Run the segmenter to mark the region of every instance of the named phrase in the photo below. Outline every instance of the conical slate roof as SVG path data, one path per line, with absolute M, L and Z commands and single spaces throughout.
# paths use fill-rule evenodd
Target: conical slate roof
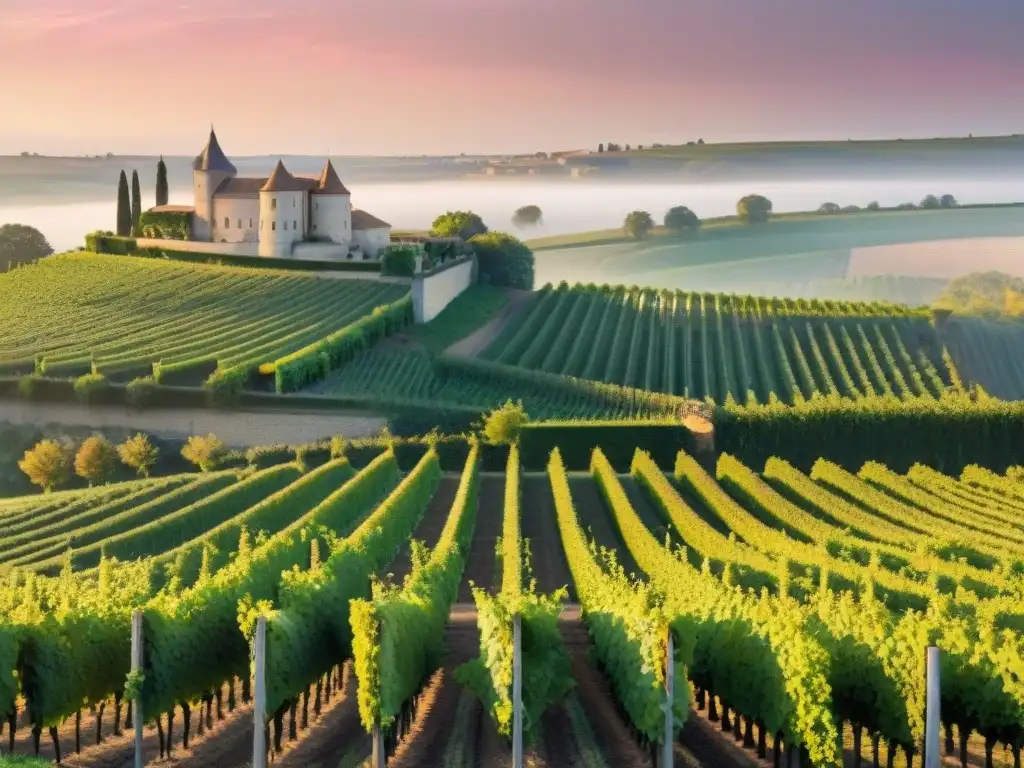
M 237 173 L 235 166 L 229 161 L 220 146 L 212 126 L 207 144 L 201 153 L 194 159 L 193 169 L 200 171 L 216 171 L 229 173 L 233 175 Z
M 260 190 L 260 192 L 285 191 L 303 191 L 309 187 L 295 178 L 285 167 L 282 161 L 279 159 L 272 173 Z
M 328 159 L 321 174 L 317 185 L 313 192 L 320 194 L 329 194 L 348 195 L 350 193 L 341 181 L 330 159 Z

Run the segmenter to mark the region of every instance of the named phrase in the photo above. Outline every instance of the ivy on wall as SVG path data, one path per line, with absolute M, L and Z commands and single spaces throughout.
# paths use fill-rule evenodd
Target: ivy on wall
M 191 227 L 192 213 L 187 211 L 146 211 L 141 214 L 140 227 L 144 237 L 161 239 L 182 240 L 191 240 Z

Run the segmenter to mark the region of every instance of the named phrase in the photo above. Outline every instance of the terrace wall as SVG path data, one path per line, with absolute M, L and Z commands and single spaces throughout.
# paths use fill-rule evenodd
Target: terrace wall
M 429 273 L 415 275 L 412 282 L 412 294 L 414 310 L 414 322 L 420 324 L 428 322 L 437 316 L 450 302 L 464 291 L 473 283 L 476 272 L 476 258 L 472 257 L 464 260 L 451 262 L 443 265 Z
M 204 241 L 192 241 L 146 238 L 136 238 L 137 248 L 154 248 L 185 252 L 204 253 L 212 253 L 230 255 L 250 256 L 254 257 L 258 256 L 258 242 L 241 242 L 227 243 Z

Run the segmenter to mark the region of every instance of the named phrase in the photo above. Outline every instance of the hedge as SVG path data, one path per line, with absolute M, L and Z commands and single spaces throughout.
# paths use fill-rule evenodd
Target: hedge
M 410 324 L 413 320 L 413 306 L 411 298 L 407 296 L 393 303 L 376 307 L 370 315 L 365 316 L 319 341 L 295 352 L 275 362 L 275 388 L 278 393 L 291 392 L 322 379 L 354 358 L 357 353 L 369 348 L 382 338 Z
M 599 447 L 615 468 L 621 472 L 628 472 L 636 449 L 647 451 L 659 466 L 671 469 L 679 450 L 693 451 L 693 440 L 689 429 L 677 422 L 647 421 L 624 422 L 608 421 L 553 421 L 528 423 L 521 426 L 519 445 L 522 464 L 528 471 L 543 471 L 547 466 L 553 448 L 558 447 L 564 463 L 569 470 L 585 471 L 589 469 L 593 450 Z
M 806 472 L 820 456 L 857 472 L 866 461 L 877 461 L 902 474 L 917 462 L 950 474 L 958 474 L 968 464 L 979 464 L 1000 473 L 1010 466 L 1024 463 L 1024 402 L 1002 402 L 986 396 L 947 395 L 940 399 L 877 397 L 848 400 L 835 397 L 816 397 L 795 407 L 774 404 L 758 406 L 728 406 L 719 408 L 715 420 L 715 450 L 728 453 L 752 468 L 760 468 L 771 455 L 783 458 Z

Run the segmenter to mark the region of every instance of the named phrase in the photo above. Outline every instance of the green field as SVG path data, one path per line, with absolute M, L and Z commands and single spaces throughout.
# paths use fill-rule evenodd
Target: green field
M 634 444 L 613 439 L 594 452 L 569 429 L 543 471 L 525 471 L 522 462 L 547 459 L 540 430 L 501 454 L 477 443 L 423 443 L 401 468 L 394 448 L 383 445 L 313 462 L 159 478 L 86 491 L 10 499 L 0 504 L 0 518 L 10 531 L 3 547 L 40 545 L 53 530 L 84 546 L 52 565 L 36 556 L 6 576 L 0 599 L 0 711 L 23 699 L 28 712 L 11 735 L 20 754 L 32 752 L 31 729 L 98 713 L 99 746 L 86 739 L 76 765 L 130 754 L 131 745 L 112 737 L 128 675 L 131 611 L 144 611 L 147 667 L 139 689 L 144 713 L 176 712 L 175 749 L 206 709 L 211 747 L 228 747 L 235 731 L 212 725 L 249 698 L 250 642 L 258 616 L 267 625 L 267 702 L 270 712 L 302 711 L 293 728 L 283 715 L 267 719 L 272 748 L 300 748 L 326 730 L 365 760 L 371 727 L 432 748 L 409 764 L 418 768 L 436 765 L 429 755 L 474 743 L 502 755 L 509 747 L 478 719 L 457 714 L 475 694 L 502 734 L 509 728 L 512 615 L 508 606 L 523 605 L 523 663 L 536 682 L 523 690 L 532 752 L 571 767 L 615 764 L 615 755 L 636 747 L 629 729 L 655 744 L 663 739 L 663 668 L 668 634 L 674 638 L 677 730 L 698 709 L 741 720 L 745 750 L 797 745 L 810 768 L 837 768 L 842 748 L 900 752 L 890 764 L 904 768 L 921 743 L 924 647 L 937 642 L 952 672 L 943 678 L 943 724 L 963 741 L 974 765 L 995 728 L 1012 747 L 989 764 L 1006 767 L 1024 743 L 1024 697 L 1017 672 L 1024 662 L 1017 565 L 1024 556 L 1024 489 L 1018 468 L 1001 475 L 974 465 L 952 476 L 918 465 L 900 473 L 874 461 L 852 469 L 821 458 L 804 470 L 778 456 L 756 466 L 724 453 L 708 461 L 651 437 L 661 464 Z M 406 731 L 399 724 L 427 678 L 431 699 L 452 727 Z M 339 684 L 346 659 L 356 670 L 343 697 L 360 717 L 321 716 L 321 695 Z M 59 725 L 44 729 L 43 754 L 76 749 L 75 729 Z M 105 541 L 121 560 L 79 558 L 92 541 Z M 723 744 L 705 738 L 704 759 L 717 766 Z M 552 730 L 555 716 L 572 720 L 572 729 Z M 471 687 L 459 689 L 464 660 Z M 445 763 L 471 768 L 472 757 Z
M 1011 351 L 1022 339 L 1024 324 L 953 318 L 938 331 L 928 312 L 877 303 L 764 299 L 751 297 L 610 286 L 563 286 L 542 288 L 530 306 L 502 331 L 482 355 L 483 359 L 537 371 L 716 402 L 767 403 L 773 397 L 789 405 L 819 395 L 857 399 L 878 396 L 940 398 L 947 392 L 979 384 L 991 394 L 1008 399 L 1024 398 L 1024 372 Z
M 260 270 L 180 264 L 152 259 L 72 253 L 57 256 L 0 276 L 2 338 L 0 342 L 0 372 L 8 375 L 37 372 L 50 377 L 73 377 L 96 371 L 117 382 L 150 375 L 167 384 L 200 384 L 214 371 L 254 370 L 315 343 L 371 313 L 375 307 L 394 302 L 408 293 L 407 287 L 383 282 L 323 279 L 309 275 Z
M 888 211 L 826 216 L 808 213 L 777 216 L 766 224 L 752 227 L 740 224 L 735 218 L 706 222 L 696 235 L 675 235 L 660 229 L 644 240 L 631 240 L 616 229 L 529 241 L 536 254 L 537 283 L 582 280 L 626 284 L 656 285 L 672 289 L 812 297 L 810 284 L 826 280 L 829 294 L 817 298 L 897 299 L 909 303 L 932 294 L 934 279 L 909 280 L 905 292 L 893 296 L 893 286 L 875 281 L 845 281 L 852 249 L 924 241 L 1024 235 L 1024 217 L 1016 205 L 905 212 Z M 969 265 L 968 271 L 983 270 L 985 265 Z M 899 274 L 899 264 L 893 264 L 893 274 Z

